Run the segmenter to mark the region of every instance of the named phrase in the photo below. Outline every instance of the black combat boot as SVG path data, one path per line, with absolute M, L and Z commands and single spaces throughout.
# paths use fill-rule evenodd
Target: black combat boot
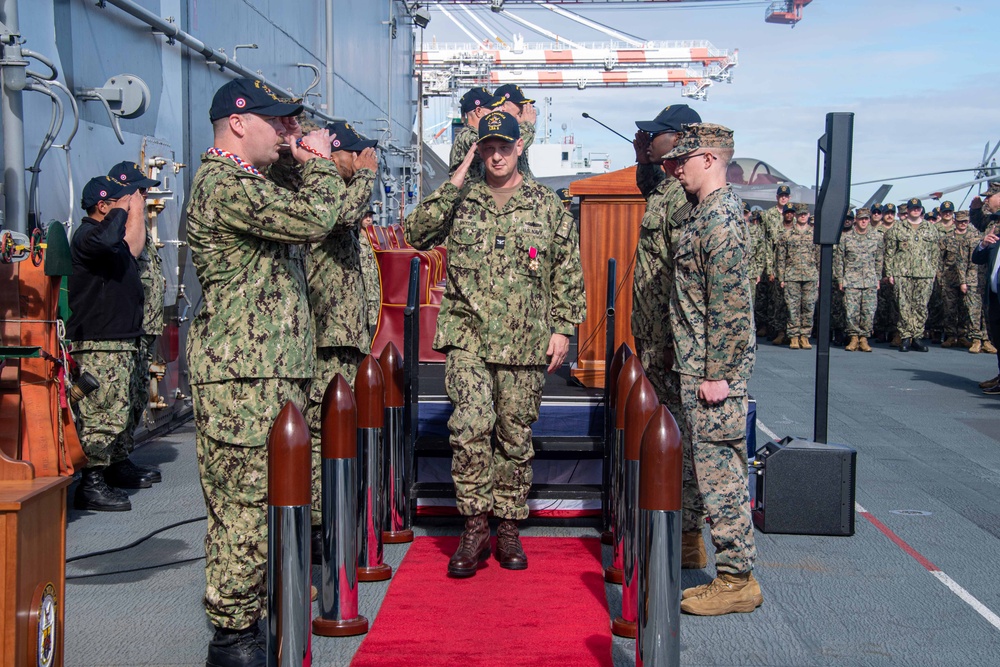
M 153 466 L 144 465 L 133 463 L 132 465 L 141 473 L 147 477 L 153 483 L 160 483 L 162 480 L 162 475 L 160 470 Z
M 910 351 L 911 347 L 911 341 L 910 337 L 905 339 L 902 339 L 899 348 L 900 352 L 906 352 Z
M 928 352 L 928 347 L 922 343 L 919 338 L 915 337 L 916 338 L 911 339 L 911 349 L 916 351 L 923 352 Z
M 264 648 L 265 641 L 256 622 L 249 627 L 241 630 L 231 630 L 217 627 L 209 645 L 206 667 L 266 667 L 266 654 Z
M 482 513 L 468 517 L 465 524 L 465 529 L 460 538 L 459 547 L 450 560 L 448 566 L 448 572 L 450 576 L 461 578 L 471 577 L 475 574 L 480 564 L 490 556 L 490 530 L 486 514 Z
M 74 505 L 76 509 L 94 511 L 131 511 L 131 504 L 127 495 L 119 489 L 109 487 L 104 476 L 104 468 L 87 468 L 82 471 L 81 478 L 75 494 Z
M 120 461 L 115 462 L 106 468 L 105 473 L 105 480 L 110 486 L 125 489 L 135 489 L 150 488 L 153 484 L 152 479 L 141 471 L 127 458 Z

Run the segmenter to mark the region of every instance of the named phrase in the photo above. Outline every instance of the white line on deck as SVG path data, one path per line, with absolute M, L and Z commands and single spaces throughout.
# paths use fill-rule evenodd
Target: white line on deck
M 890 530 L 869 512 L 859 504 L 855 503 L 856 511 L 864 517 L 888 538 L 919 563 L 931 574 L 993 626 L 1000 631 L 1000 617 L 935 565 L 923 556 L 901 538 Z M 758 419 L 755 425 L 774 442 L 781 439 Z

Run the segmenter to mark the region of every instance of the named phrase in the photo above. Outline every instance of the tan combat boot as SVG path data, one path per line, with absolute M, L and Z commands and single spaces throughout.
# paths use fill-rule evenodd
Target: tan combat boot
M 720 573 L 716 578 L 696 595 L 682 599 L 681 610 L 685 613 L 704 616 L 717 616 L 735 612 L 742 613 L 751 612 L 763 603 L 763 598 L 759 584 L 753 576 L 752 572 L 741 574 Z
M 978 339 L 973 341 L 971 346 L 968 348 L 968 352 L 973 354 L 977 354 L 982 352 L 982 342 Z
M 773 339 L 772 343 L 775 345 L 783 345 L 786 341 L 784 333 L 780 333 Z
M 902 344 L 901 335 L 897 330 L 893 335 L 890 345 L 892 347 L 900 348 Z
M 812 347 L 809 341 L 807 336 L 800 336 L 799 338 L 800 344 L 800 348 L 805 350 L 812 349 Z
M 870 346 L 866 337 L 859 337 L 859 349 L 863 352 L 872 352 L 872 348 Z
M 849 342 L 845 348 L 846 351 L 857 351 L 859 347 L 859 340 L 857 336 L 852 335 Z
M 957 344 L 962 347 L 969 349 L 973 343 L 966 337 L 963 336 L 958 338 Z
M 984 353 L 995 354 L 997 353 L 997 348 L 988 340 L 982 340 L 982 350 Z
M 955 337 L 949 336 L 941 343 L 941 348 L 950 348 L 955 346 L 958 344 L 958 340 Z
M 800 349 L 799 338 L 798 336 L 792 336 L 790 339 L 790 346 L 789 344 L 790 349 Z
M 682 532 L 681 551 L 681 565 L 683 569 L 704 569 L 707 565 L 707 557 L 704 540 L 701 531 L 691 531 L 687 532 Z

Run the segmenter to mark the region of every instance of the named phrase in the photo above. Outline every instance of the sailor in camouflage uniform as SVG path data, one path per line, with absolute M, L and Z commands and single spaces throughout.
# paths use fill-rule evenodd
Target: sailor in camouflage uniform
M 321 545 L 321 413 L 323 397 L 330 382 L 340 373 L 352 386 L 360 363 L 371 350 L 367 303 L 358 235 L 362 219 L 369 210 L 378 166 L 375 149 L 377 142 L 361 136 L 348 122 L 336 122 L 326 127 L 332 137 L 330 157 L 347 186 L 342 200 L 337 224 L 321 243 L 313 244 L 306 261 L 310 305 L 315 325 L 316 355 L 315 371 L 309 388 L 309 400 L 304 413 L 312 434 L 313 457 L 313 487 L 312 520 L 315 541 Z
M 952 202 L 943 202 L 942 207 L 942 223 L 948 219 L 944 216 L 950 215 L 953 219 L 953 229 L 943 234 L 939 242 L 940 248 L 940 266 L 941 294 L 943 309 L 942 317 L 944 338 L 942 347 L 962 346 L 971 349 L 974 339 L 979 341 L 978 326 L 972 326 L 967 305 L 967 297 L 970 292 L 976 292 L 979 269 L 971 260 L 972 253 L 979 244 L 980 238 L 978 234 L 969 232 L 968 215 L 967 211 L 962 211 L 961 217 L 955 217 L 952 209 L 945 209 L 945 205 Z
M 819 247 L 813 242 L 813 230 L 809 225 L 809 212 L 807 204 L 796 204 L 795 224 L 790 230 L 786 230 L 779 244 L 775 262 L 777 279 L 784 292 L 789 315 L 789 321 L 787 329 L 791 349 L 812 349 L 808 339 L 811 332 L 817 296 Z
M 492 110 L 497 101 L 495 97 L 484 87 L 475 87 L 466 92 L 460 100 L 460 108 L 464 124 L 462 129 L 454 138 L 449 158 L 449 174 L 453 175 L 468 153 L 471 147 L 475 145 L 478 140 L 478 126 L 481 119 Z M 469 169 L 469 176 L 480 178 L 484 176 L 484 166 L 481 158 L 477 154 Z
M 692 209 L 685 192 L 671 172 L 672 162 L 663 163 L 662 158 L 674 148 L 683 124 L 701 122 L 700 116 L 686 104 L 669 105 L 650 121 L 638 121 L 634 144 L 637 164 L 636 183 L 647 202 L 639 233 L 633 282 L 633 303 L 631 326 L 639 360 L 660 401 L 676 416 L 681 416 L 680 378 L 673 366 L 674 344 L 669 315 L 670 302 L 674 279 L 674 251 L 681 232 L 681 226 Z M 681 433 L 684 458 L 682 497 L 682 567 L 701 569 L 707 565 L 707 557 L 702 530 L 705 514 L 695 479 L 690 439 L 681 419 L 677 419 Z
M 447 568 L 452 577 L 470 577 L 490 554 L 490 532 L 486 514 L 492 510 L 501 520 L 497 533 L 497 560 L 504 569 L 525 569 L 527 565 L 516 522 L 528 516 L 527 496 L 532 480 L 531 460 L 533 456 L 531 426 L 537 420 L 546 367 L 551 374 L 565 362 L 571 336 L 586 312 L 577 227 L 552 190 L 517 172 L 517 157 L 524 151 L 516 117 L 498 110 L 485 116 L 480 124 L 478 145 L 470 150 L 452 178 L 421 202 L 405 221 L 407 241 L 421 250 L 444 244 L 448 252 L 447 281 L 433 346 L 446 354 L 445 386 L 454 408 L 449 424 L 453 451 L 452 470 L 459 513 L 467 518 L 460 543 Z M 477 150 L 486 165 L 486 179 L 466 179 L 467 170 Z
M 932 342 L 940 344 L 946 328 L 953 329 L 962 324 L 954 322 L 949 325 L 945 320 L 949 304 L 944 303 L 947 297 L 943 294 L 947 289 L 944 276 L 939 272 L 935 277 L 934 284 L 928 306 L 928 312 L 925 329 L 930 335 Z M 939 239 L 942 240 L 954 230 L 954 207 L 952 202 L 945 200 L 940 208 L 934 208 L 930 215 L 925 215 L 924 219 L 931 222 L 939 234 Z
M 362 273 L 367 305 L 369 332 L 374 337 L 379 321 L 381 309 L 381 285 L 380 272 L 377 259 L 369 237 L 366 231 L 373 223 L 377 212 L 370 208 L 362 218 L 359 237 Z
M 869 228 L 870 211 L 861 207 L 856 213 L 852 230 L 844 231 L 834 253 L 833 267 L 834 280 L 844 297 L 846 325 L 846 334 L 851 338 L 844 349 L 852 351 L 872 352 L 868 340 L 871 335 L 877 301 L 877 293 L 882 276 L 884 257 L 882 236 Z
M 778 272 L 777 266 L 779 253 L 784 237 L 794 228 L 795 214 L 795 206 L 789 203 L 783 207 L 781 225 L 780 229 L 773 231 L 770 244 L 771 254 L 771 268 L 775 277 L 772 287 L 773 300 L 769 311 L 768 320 L 774 328 L 777 333 L 772 341 L 776 346 L 791 342 L 788 330 L 790 315 L 786 300 L 786 293 L 777 276 Z
M 888 265 L 884 263 L 884 279 L 878 292 L 878 302 L 874 328 L 874 332 L 880 335 L 894 347 L 899 347 L 901 343 L 898 327 L 899 317 L 899 306 L 896 287 L 887 278 Z M 896 208 L 893 203 L 883 204 L 881 208 L 883 214 L 882 223 L 878 230 L 883 236 L 883 248 L 885 248 L 885 234 L 889 233 L 896 225 Z
M 134 434 L 150 402 L 150 366 L 153 360 L 153 347 L 163 328 L 163 306 L 165 287 L 165 277 L 162 270 L 162 261 L 145 215 L 147 189 L 161 185 L 161 181 L 149 178 L 136 163 L 126 161 L 117 164 L 109 170 L 108 176 L 128 185 L 136 186 L 143 200 L 144 223 L 146 227 L 144 247 L 136 261 L 144 291 L 143 314 L 143 334 L 139 337 L 135 371 L 132 376 L 132 410 L 127 428 L 123 434 L 125 451 L 130 452 L 134 449 Z M 161 471 L 151 466 L 139 465 L 127 460 L 127 465 L 148 477 L 151 483 L 162 481 Z
M 783 293 L 774 277 L 774 258 L 778 240 L 784 229 L 784 209 L 789 204 L 791 191 L 788 185 L 780 185 L 776 191 L 776 205 L 763 212 L 764 242 L 767 247 L 768 274 L 762 284 L 759 295 L 761 303 L 757 308 L 762 314 L 757 323 L 758 328 L 757 333 L 762 336 L 779 336 L 778 344 L 784 342 L 784 333 L 787 320 L 787 315 Z
M 894 225 L 884 236 L 885 250 L 885 270 L 890 283 L 896 286 L 900 312 L 899 329 L 901 340 L 900 351 L 907 351 L 911 349 L 923 352 L 929 350 L 920 341 L 927 315 L 927 307 L 939 262 L 938 231 L 931 222 L 922 219 L 922 203 L 918 198 L 909 199 L 907 218 Z
M 528 150 L 532 144 L 536 134 L 535 122 L 537 115 L 534 105 L 535 100 L 527 98 L 520 86 L 513 84 L 506 84 L 497 88 L 494 92 L 494 109 L 505 112 L 515 117 L 519 124 L 520 137 L 524 144 L 524 149 L 518 158 L 517 169 L 525 177 L 534 178 L 529 165 Z
M 844 337 L 848 324 L 844 291 L 833 289 L 831 303 L 831 313 L 832 345 L 845 345 Z M 853 229 L 855 222 L 855 213 L 852 209 L 847 212 L 843 225 L 842 236 L 848 233 Z M 818 324 L 818 303 L 814 316 L 814 322 Z
M 192 259 L 203 293 L 203 304 L 191 325 L 187 347 L 190 368 L 200 476 L 207 508 L 205 608 L 216 631 L 209 645 L 208 665 L 265 665 L 258 621 L 264 613 L 266 551 L 267 467 L 266 437 L 284 404 L 306 405 L 308 384 L 314 372 L 315 341 L 309 305 L 305 261 L 308 244 L 322 241 L 337 223 L 345 185 L 329 157 L 331 137 L 324 128 L 302 137 L 303 147 L 290 140 L 291 155 L 305 166 L 298 192 L 283 189 L 261 176 L 258 169 L 277 160 L 279 148 L 293 132 L 288 118 L 301 112 L 303 106 L 283 102 L 259 81 L 237 78 L 217 90 L 210 109 L 215 145 L 206 152 L 193 182 L 187 213 L 187 230 Z
M 746 423 L 747 411 L 747 386 L 753 367 L 756 342 L 750 294 L 753 284 L 749 276 L 750 248 L 749 232 L 742 220 L 742 202 L 726 182 L 726 172 L 734 147 L 732 131 L 719 125 L 704 123 L 687 126 L 677 146 L 665 157 L 676 160 L 675 174 L 687 192 L 697 199 L 675 248 L 675 278 L 670 314 L 675 342 L 675 368 L 681 376 L 682 416 L 691 435 L 697 481 L 711 524 L 711 535 L 716 554 L 717 577 L 711 583 L 685 590 L 680 610 L 690 614 L 711 615 L 753 611 L 764 599 L 752 572 L 756 554 L 747 483 Z

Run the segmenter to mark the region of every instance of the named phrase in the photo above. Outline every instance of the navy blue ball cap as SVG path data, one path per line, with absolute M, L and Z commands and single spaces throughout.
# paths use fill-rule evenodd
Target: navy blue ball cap
M 478 129 L 479 138 L 478 142 L 482 142 L 490 138 L 498 138 L 508 142 L 516 142 L 520 137 L 520 131 L 517 119 L 512 115 L 502 111 L 492 111 L 481 119 Z
M 896 214 L 896 208 L 894 204 L 890 203 L 882 204 L 882 212 L 887 213 Z
M 698 113 L 685 104 L 678 104 L 665 107 L 652 121 L 635 121 L 636 126 L 641 130 L 652 134 L 656 134 L 669 131 L 674 132 L 680 132 L 685 124 L 701 123 L 702 119 Z
M 922 202 L 919 198 L 910 198 L 907 203 L 907 207 L 910 209 L 923 209 Z
M 563 203 L 570 202 L 572 201 L 573 197 L 570 193 L 569 188 L 560 188 L 555 191 L 557 195 Z
M 335 122 L 326 126 L 326 129 L 330 132 L 331 136 L 336 135 L 331 144 L 331 151 L 350 151 L 359 152 L 366 148 L 374 148 L 379 141 L 367 139 L 355 130 L 351 124 L 346 122 Z
M 124 184 L 133 185 L 140 189 L 159 186 L 161 182 L 147 177 L 139 165 L 133 162 L 123 161 L 113 166 L 109 171 L 107 175 L 112 178 L 117 180 Z
M 461 114 L 466 114 L 477 108 L 491 108 L 495 106 L 495 96 L 484 87 L 477 87 L 471 89 L 463 95 L 460 101 Z
M 954 212 L 955 210 L 953 202 L 945 200 L 941 205 L 939 209 L 941 213 L 950 212 Z
M 498 106 L 508 100 L 517 104 L 534 103 L 535 100 L 527 98 L 524 94 L 520 86 L 513 84 L 506 84 L 501 86 L 494 91 L 494 106 Z
M 139 186 L 132 184 L 127 185 L 109 176 L 101 176 L 90 179 L 83 189 L 81 199 L 81 206 L 85 211 L 91 208 L 101 201 L 114 200 L 130 195 L 138 190 Z
M 870 209 L 870 213 L 873 215 L 878 214 L 882 214 L 882 209 L 881 205 L 877 204 L 873 204 Z
M 789 185 L 780 185 L 777 189 L 776 193 L 776 197 L 787 196 L 791 196 L 791 191 Z
M 267 86 L 258 80 L 247 78 L 239 78 L 226 83 L 215 93 L 210 110 L 210 118 L 212 122 L 234 114 L 253 113 L 264 116 L 285 117 L 299 115 L 303 109 L 303 105 L 287 102 L 277 95 Z
M 796 209 L 795 205 L 791 203 L 786 203 L 782 209 L 782 213 L 795 213 Z

